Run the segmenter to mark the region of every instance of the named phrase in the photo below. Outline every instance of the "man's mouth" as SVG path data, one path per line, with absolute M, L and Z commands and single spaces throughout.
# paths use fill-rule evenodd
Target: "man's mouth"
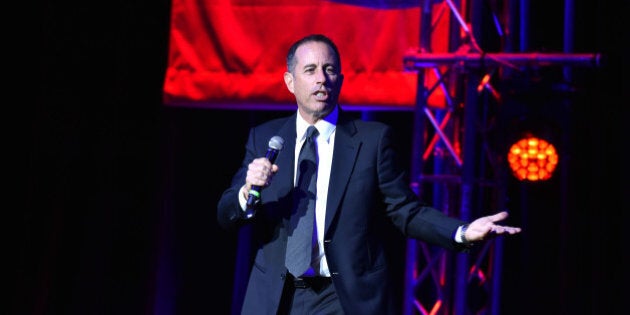
M 316 100 L 320 101 L 324 101 L 327 100 L 328 96 L 328 93 L 325 91 L 320 91 L 322 90 L 318 91 L 312 94 L 314 95 Z

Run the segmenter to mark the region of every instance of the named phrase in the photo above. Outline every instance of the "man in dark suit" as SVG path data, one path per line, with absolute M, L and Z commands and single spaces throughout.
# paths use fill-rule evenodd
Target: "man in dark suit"
M 293 44 L 287 56 L 287 71 L 284 75 L 286 87 L 295 95 L 298 111 L 289 117 L 272 120 L 251 129 L 246 145 L 246 153 L 241 167 L 234 176 L 231 187 L 224 192 L 218 204 L 218 221 L 225 229 L 251 225 L 256 252 L 242 308 L 242 314 L 391 314 L 396 307 L 390 280 L 383 232 L 387 224 L 392 224 L 404 235 L 452 250 L 464 251 L 471 242 L 480 241 L 492 234 L 516 234 L 521 228 L 497 225 L 508 216 L 506 212 L 479 218 L 469 223 L 453 218 L 420 202 L 405 180 L 405 172 L 397 165 L 390 126 L 381 123 L 357 120 L 347 117 L 337 103 L 343 80 L 339 53 L 334 43 L 324 35 L 309 35 Z M 288 269 L 287 245 L 294 236 L 295 208 L 300 168 L 298 159 L 309 126 L 315 126 L 317 131 L 313 137 L 316 144 L 316 190 L 313 186 L 314 218 L 312 244 L 313 253 L 307 270 L 291 274 Z M 276 136 L 284 139 L 281 150 L 273 164 L 266 156 L 270 139 Z M 302 214 L 302 219 L 310 216 Z

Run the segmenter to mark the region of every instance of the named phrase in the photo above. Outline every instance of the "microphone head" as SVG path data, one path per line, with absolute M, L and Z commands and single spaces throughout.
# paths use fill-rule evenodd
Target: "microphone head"
M 268 144 L 269 147 L 271 148 L 279 151 L 282 150 L 284 144 L 284 140 L 282 137 L 278 136 L 273 136 L 270 140 Z

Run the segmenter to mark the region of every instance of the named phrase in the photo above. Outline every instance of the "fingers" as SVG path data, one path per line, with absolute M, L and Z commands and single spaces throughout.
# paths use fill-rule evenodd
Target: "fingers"
M 248 169 L 246 179 L 246 184 L 249 188 L 253 185 L 258 186 L 267 186 L 270 184 L 273 174 L 278 171 L 278 165 L 272 165 L 267 158 L 259 158 L 254 160 L 248 165 Z
M 506 226 L 503 226 L 495 225 L 495 226 L 491 228 L 490 233 L 497 234 L 505 234 L 503 233 L 512 234 L 520 233 L 521 229 L 517 227 Z
M 487 240 L 501 234 L 516 234 L 522 231 L 517 227 L 508 226 L 497 224 L 497 222 L 504 220 L 508 217 L 508 211 L 502 211 L 495 214 L 479 218 L 471 223 L 468 230 L 466 232 L 466 238 L 473 241 L 482 240 Z
M 518 227 L 507 226 L 495 224 L 496 222 L 501 221 L 507 218 L 508 217 L 508 213 L 507 211 L 503 211 L 491 216 L 490 219 L 492 222 L 491 227 L 489 232 L 492 234 L 515 234 L 520 232 L 522 230 Z
M 495 222 L 501 221 L 507 218 L 508 216 L 508 212 L 506 211 L 502 211 L 490 216 L 489 217 L 490 221 Z
M 491 216 L 490 215 L 490 219 L 493 223 L 491 225 L 490 233 L 497 234 L 503 234 L 505 233 L 510 234 L 514 234 L 518 233 L 522 230 L 518 227 L 507 226 L 494 224 L 496 222 L 502 221 L 502 220 L 506 219 L 509 215 L 507 211 L 503 211 Z

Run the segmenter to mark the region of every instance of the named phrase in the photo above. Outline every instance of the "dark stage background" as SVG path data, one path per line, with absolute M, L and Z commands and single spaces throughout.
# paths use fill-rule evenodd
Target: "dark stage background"
M 230 314 L 238 239 L 237 234 L 219 229 L 215 219 L 215 205 L 240 161 L 247 130 L 251 125 L 288 112 L 220 110 L 165 107 L 162 103 L 162 87 L 167 57 L 169 1 L 135 0 L 75 5 L 47 1 L 41 8 L 39 62 L 37 102 L 29 106 L 28 172 L 26 176 L 26 194 L 15 221 L 4 223 L 16 232 L 5 240 L 9 245 L 10 314 Z M 628 45 L 628 29 L 622 25 L 623 7 L 607 1 L 578 12 L 579 34 L 589 27 L 593 38 L 581 39 L 584 51 L 606 53 L 607 64 L 578 78 L 583 86 L 570 112 L 567 180 L 567 191 L 558 191 L 558 179 L 537 186 L 509 182 L 512 216 L 509 223 L 526 227 L 524 234 L 506 241 L 502 298 L 503 314 L 612 314 L 625 308 L 628 255 L 627 239 L 628 183 L 628 110 L 627 63 L 621 49 Z M 394 124 L 403 148 L 410 147 L 412 116 L 409 112 L 374 112 L 372 118 Z M 568 213 L 561 219 L 560 206 L 567 205 Z M 578 1 L 583 9 L 588 1 Z

